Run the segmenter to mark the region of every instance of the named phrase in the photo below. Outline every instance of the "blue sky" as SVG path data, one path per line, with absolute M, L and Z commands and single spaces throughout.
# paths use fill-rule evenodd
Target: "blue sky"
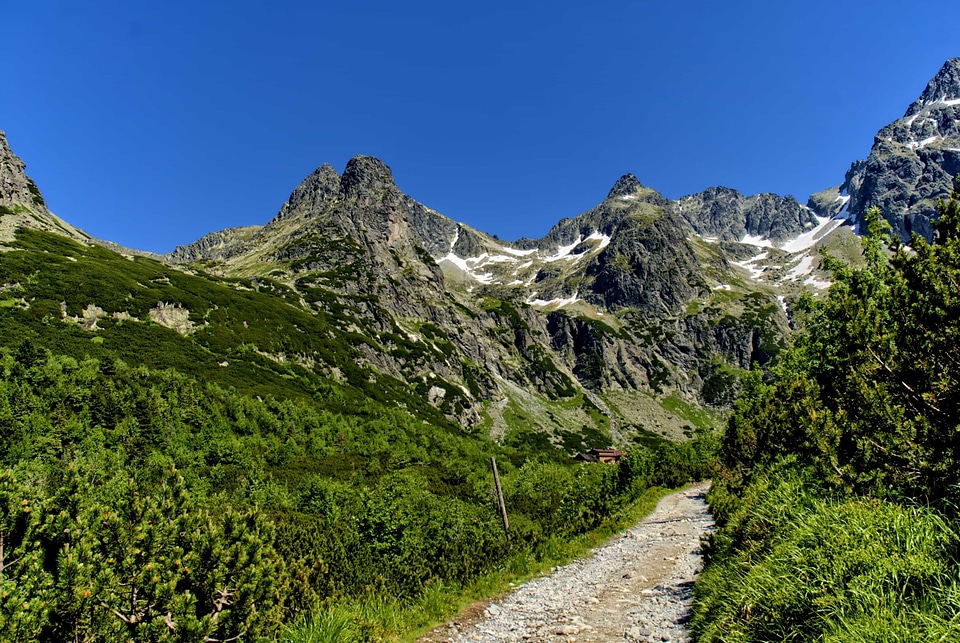
M 900 116 L 946 59 L 960 55 L 960 3 L 952 1 L 796 2 L 566 2 L 321 2 L 42 1 L 0 3 L 5 58 L 0 68 L 0 127 L 57 214 L 94 235 L 141 249 L 165 252 L 217 229 L 268 222 L 302 178 L 325 161 L 341 171 L 353 154 L 376 155 L 390 165 L 400 188 L 433 209 L 504 239 L 542 235 L 562 217 L 572 217 L 596 204 L 625 171 L 672 199 L 719 184 L 750 193 L 769 191 L 805 199 L 814 191 L 838 184 L 852 161 L 866 157 L 877 129 Z

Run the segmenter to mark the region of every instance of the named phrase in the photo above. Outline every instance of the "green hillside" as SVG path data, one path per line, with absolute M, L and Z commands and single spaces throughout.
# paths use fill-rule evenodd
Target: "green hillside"
M 0 254 L 0 540 L 0 639 L 24 641 L 124 641 L 269 640 L 296 635 L 299 620 L 353 604 L 347 620 L 362 639 L 388 640 L 449 613 L 457 599 L 484 579 L 524 573 L 564 555 L 568 542 L 607 524 L 656 485 L 675 486 L 703 476 L 710 459 L 699 443 L 677 445 L 649 439 L 618 467 L 574 466 L 564 452 L 515 432 L 500 446 L 481 433 L 470 434 L 429 402 L 418 388 L 377 370 L 363 359 L 358 344 L 378 341 L 349 329 L 344 316 L 305 307 L 292 289 L 269 279 L 228 279 L 183 272 L 151 259 L 126 256 L 49 233 L 21 228 L 12 249 Z M 492 501 L 490 457 L 498 459 L 512 528 L 508 544 Z M 392 350 L 425 350 L 396 333 Z M 438 347 L 444 337 L 420 329 Z M 388 605 L 379 615 L 369 613 L 370 604 Z M 349 298 L 337 299 L 348 312 Z

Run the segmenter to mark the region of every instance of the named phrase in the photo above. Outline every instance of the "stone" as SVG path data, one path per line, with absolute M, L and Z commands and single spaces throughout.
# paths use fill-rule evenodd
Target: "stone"
M 953 186 L 953 180 L 960 172 L 960 102 L 960 57 L 945 62 L 941 69 L 929 82 L 920 97 L 909 106 L 903 117 L 882 128 L 875 137 L 873 146 L 866 160 L 852 163 L 840 188 L 840 194 L 849 194 L 849 214 L 862 225 L 864 213 L 871 207 L 878 207 L 896 235 L 905 243 L 909 243 L 912 232 L 931 240 L 934 234 L 930 221 L 937 216 L 936 202 L 938 198 L 947 198 Z

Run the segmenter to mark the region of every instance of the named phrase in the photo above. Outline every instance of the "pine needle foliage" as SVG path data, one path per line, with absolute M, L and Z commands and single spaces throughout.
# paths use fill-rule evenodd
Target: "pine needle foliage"
M 890 237 L 877 209 L 866 213 L 868 235 L 862 240 L 864 267 L 855 269 L 828 258 L 835 280 L 825 299 L 804 298 L 797 307 L 801 332 L 768 372 L 754 371 L 747 379 L 719 447 L 723 471 L 710 497 L 719 528 L 706 547 L 709 564 L 697 587 L 693 628 L 701 641 L 827 640 L 832 641 L 960 641 L 960 541 L 956 522 L 960 509 L 960 198 L 960 186 L 941 204 L 933 242 L 914 236 L 909 247 Z

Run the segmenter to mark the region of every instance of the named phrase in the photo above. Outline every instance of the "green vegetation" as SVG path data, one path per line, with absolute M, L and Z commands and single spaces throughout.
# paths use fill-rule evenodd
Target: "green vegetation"
M 2 483 L 0 525 L 6 559 L 0 562 L 7 619 L 0 622 L 0 634 L 18 640 L 69 640 L 93 635 L 99 640 L 193 640 L 244 635 L 250 640 L 276 632 L 279 622 L 341 603 L 360 605 L 374 595 L 420 605 L 440 586 L 453 595 L 473 586 L 478 578 L 528 557 L 532 561 L 547 560 L 553 547 L 596 529 L 656 484 L 673 486 L 703 475 L 710 455 L 692 446 L 633 451 L 621 466 L 575 466 L 551 450 L 540 455 L 500 452 L 493 446 L 424 424 L 406 413 L 368 401 L 356 416 L 319 411 L 311 402 L 250 398 L 168 371 L 48 355 L 28 341 L 1 357 L 0 404 Z M 512 545 L 507 546 L 490 501 L 489 455 L 500 454 L 513 531 Z M 371 638 L 396 635 L 384 630 Z
M 15 288 L 16 304 L 0 307 L 0 613 L 0 641 L 67 641 L 330 640 L 392 640 L 451 614 L 464 600 L 501 591 L 510 580 L 530 576 L 566 558 L 664 488 L 709 475 L 712 465 L 710 440 L 635 447 L 619 466 L 578 466 L 548 441 L 497 445 L 482 436 L 468 435 L 424 398 L 432 386 L 443 390 L 449 411 L 462 410 L 463 391 L 439 376 L 399 380 L 375 369 L 362 359 L 365 349 L 404 351 L 414 365 L 425 350 L 445 355 L 450 345 L 438 327 L 421 323 L 417 342 L 388 316 L 381 320 L 387 332 L 357 332 L 352 308 L 360 300 L 336 296 L 308 274 L 297 291 L 314 296 L 302 305 L 298 293 L 272 279 L 224 279 L 185 274 L 146 258 L 128 258 L 43 232 L 20 230 L 14 250 L 0 254 L 0 282 Z M 195 331 L 184 335 L 148 320 L 159 301 L 187 309 Z M 489 457 L 498 458 L 512 529 L 508 544 L 492 501 Z M 492 309 L 514 333 L 530 332 L 516 308 L 498 300 Z M 556 379 L 561 373 L 531 350 L 528 359 L 531 376 Z M 75 322 L 90 303 L 106 311 L 92 331 Z M 565 444 L 580 448 L 601 434 L 562 434 Z M 575 392 L 554 380 L 565 404 L 574 404 Z M 465 379 L 477 386 L 482 370 L 465 365 Z
M 941 206 L 935 243 L 914 237 L 909 250 L 887 236 L 877 210 L 868 213 L 869 236 L 863 239 L 863 268 L 853 268 L 826 257 L 836 279 L 824 301 L 801 300 L 803 330 L 767 375 L 755 370 L 745 381 L 744 390 L 724 435 L 720 451 L 724 471 L 709 496 L 719 528 L 707 547 L 708 565 L 697 586 L 693 627 L 699 641 L 957 641 L 960 630 L 960 535 L 957 524 L 960 495 L 960 343 L 960 298 L 960 188 Z
M 714 429 L 717 423 L 717 419 L 713 414 L 706 410 L 695 406 L 681 399 L 675 395 L 669 395 L 661 401 L 661 406 L 666 410 L 688 421 L 697 429 L 705 431 Z
M 38 188 L 31 178 L 27 178 L 28 189 L 31 194 L 31 199 L 34 204 L 45 207 L 45 203 L 43 198 Z

